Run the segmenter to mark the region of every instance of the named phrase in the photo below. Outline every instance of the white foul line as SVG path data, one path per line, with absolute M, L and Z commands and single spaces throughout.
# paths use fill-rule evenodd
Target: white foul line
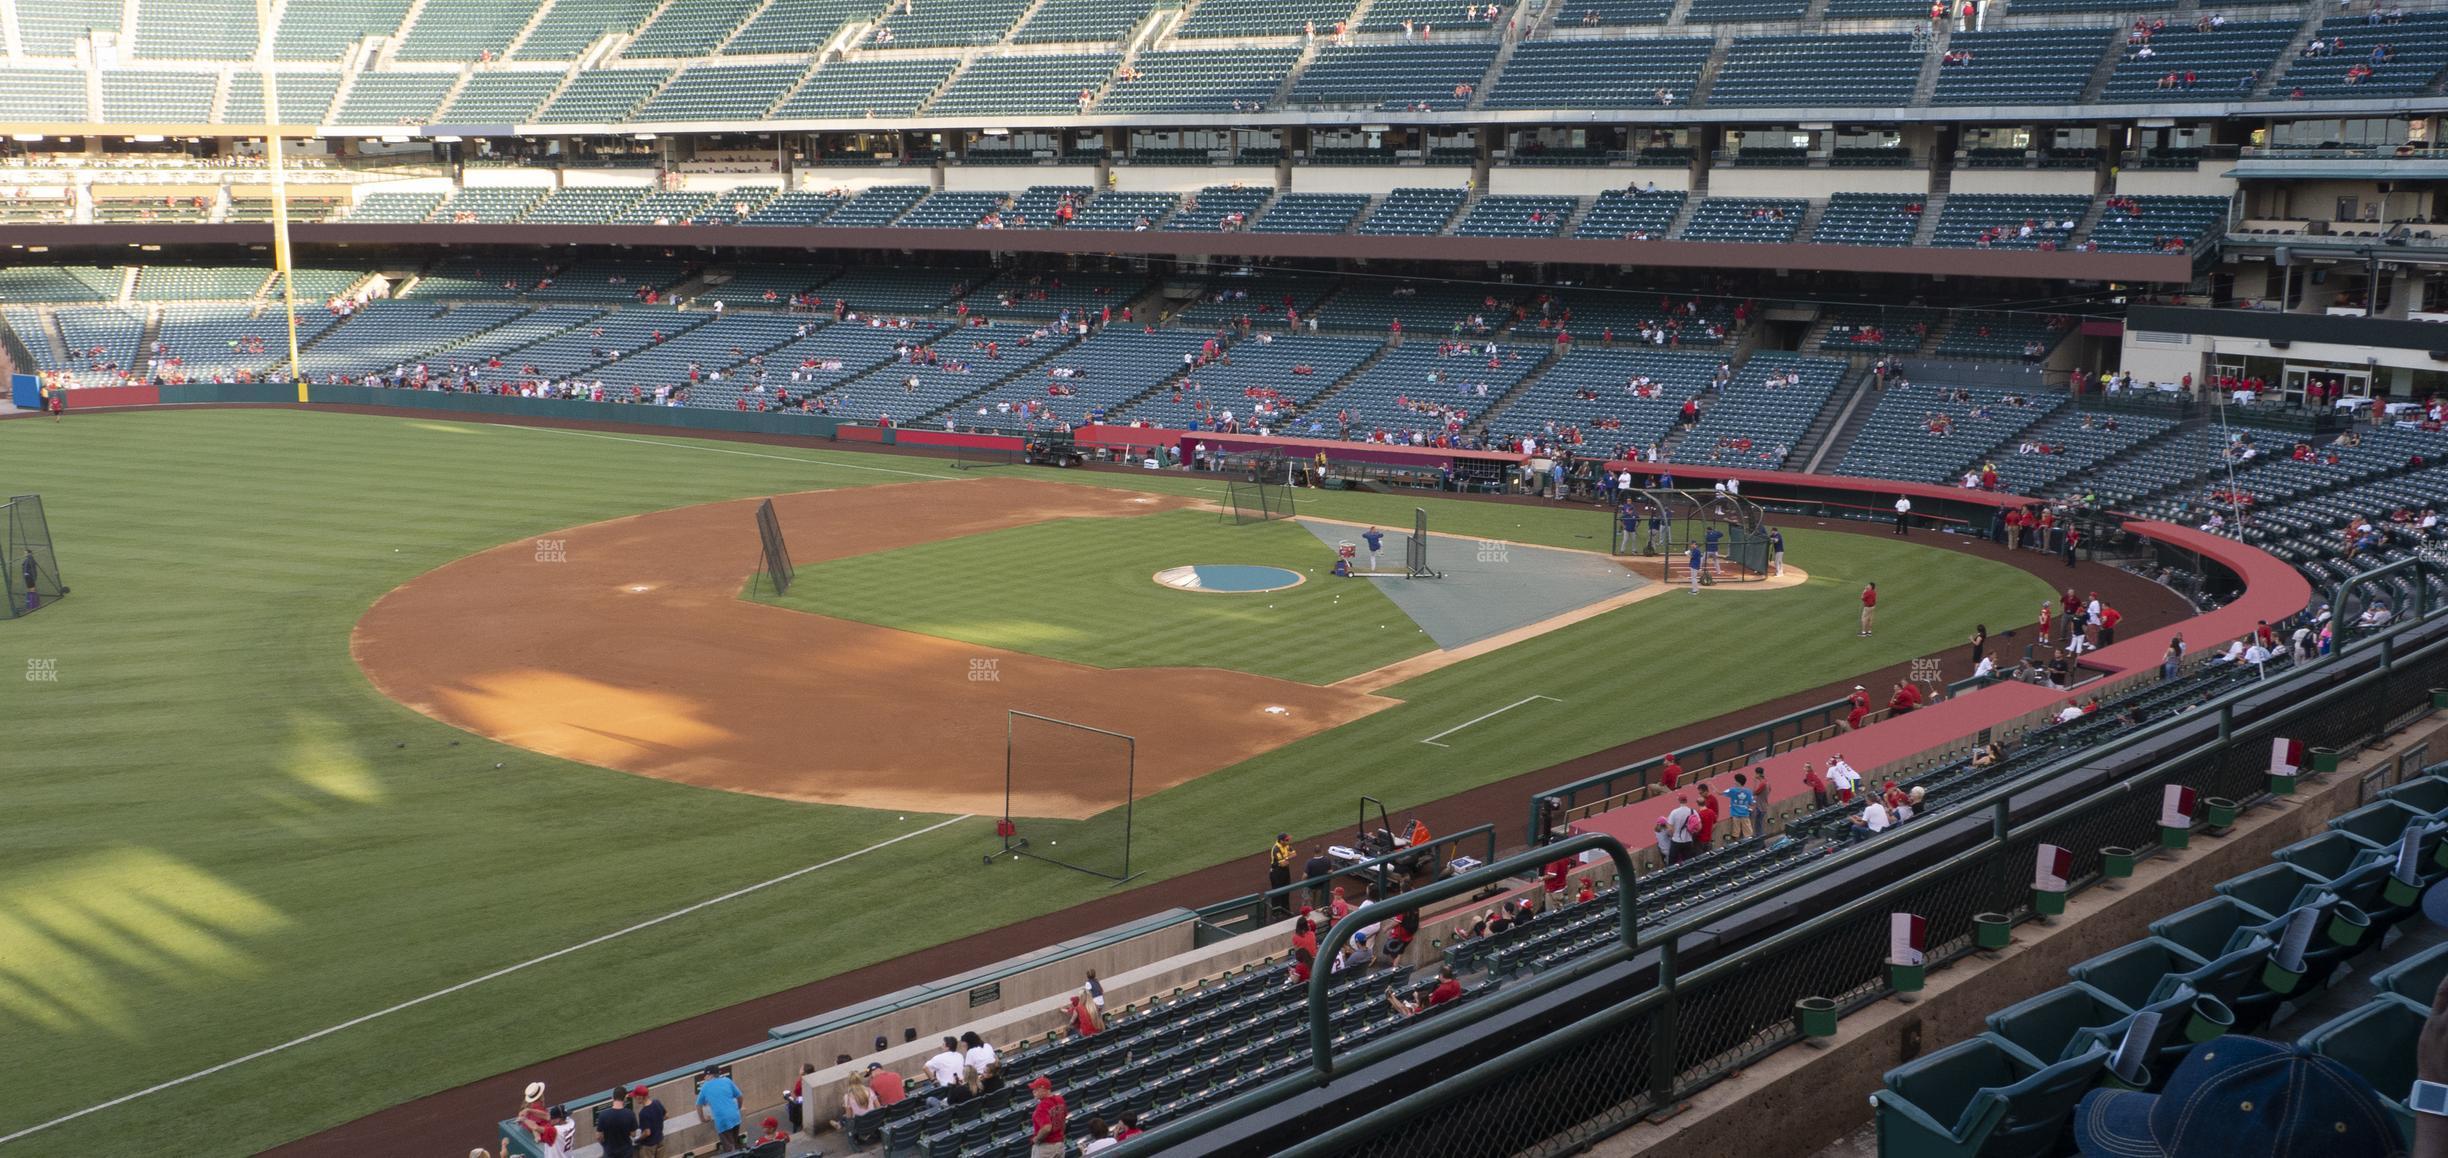
M 900 836 L 666 913 L 612 932 L 523 961 L 388 1007 L 47 1121 L 0 1137 L 0 1146 L 97 1112 L 113 1108 L 336 1033 L 499 978 L 649 928 L 927 833 L 973 818 L 975 814 L 964 814 Z
M 1534 695 L 1505 706 L 1419 741 L 1424 744 L 1445 748 L 1451 746 L 1437 742 L 1442 738 L 1513 709 L 1538 700 L 1562 703 L 1558 698 L 1542 695 Z M 0 1138 L 0 1142 L 5 1142 L 6 1138 Z
M 954 481 L 953 476 L 942 474 L 747 451 L 705 445 L 700 442 L 635 438 L 549 427 L 512 426 L 516 429 L 534 430 L 574 436 L 677 449 L 688 449 L 798 463 L 805 465 L 890 473 L 941 481 Z

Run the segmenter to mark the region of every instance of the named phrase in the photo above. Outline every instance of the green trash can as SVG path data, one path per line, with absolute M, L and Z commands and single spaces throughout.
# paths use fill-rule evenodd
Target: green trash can
M 1822 1039 L 1834 1036 L 1838 1025 L 1837 1003 L 1832 999 L 1821 997 L 1807 997 L 1797 1001 L 1795 1008 L 1800 1031 L 1805 1038 Z
M 1900 999 L 1910 1000 L 1912 995 L 1919 993 L 1925 988 L 1927 965 L 1904 965 L 1889 963 L 1890 982 Z
M 2297 792 L 2297 776 L 2273 772 L 2268 775 L 2268 792 L 2274 796 L 2291 796 Z
M 2232 1009 L 2218 998 L 2206 995 L 2198 998 L 2192 1003 L 2191 1012 L 2184 1031 L 2187 1040 L 2197 1044 L 2212 1040 L 2227 1033 L 2235 1025 L 2235 1015 Z
M 2214 830 L 2225 830 L 2233 827 L 2241 807 L 2235 800 L 2219 797 L 2205 797 L 2202 802 L 2205 809 L 2207 826 Z
M 2161 848 L 2172 850 L 2183 850 L 2189 848 L 2190 827 L 2181 827 L 2162 825 L 2159 830 Z
M 2353 947 L 2361 944 L 2371 930 L 2371 918 L 2360 908 L 2350 903 L 2340 902 L 2331 911 L 2328 934 L 2333 943 L 2343 947 Z
M 2448 688 L 2432 688 L 2430 692 L 2431 706 L 2436 709 L 2448 709 Z
M 2066 909 L 2067 895 L 2064 891 L 2033 889 L 2033 903 L 2035 911 L 2042 916 L 2062 916 Z
M 1986 912 L 1976 914 L 1974 918 L 1977 948 L 1990 951 L 2001 950 L 2011 943 L 2012 918 L 2008 914 Z
M 2342 754 L 2336 748 L 2315 747 L 2310 749 L 2311 771 L 2318 773 L 2333 773 L 2339 769 Z
M 2101 849 L 2104 877 L 2113 880 L 2131 879 L 2140 853 L 2136 850 L 2117 846 L 2106 846 Z

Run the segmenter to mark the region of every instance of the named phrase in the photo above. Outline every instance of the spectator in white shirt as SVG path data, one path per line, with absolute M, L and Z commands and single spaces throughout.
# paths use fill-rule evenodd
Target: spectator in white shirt
M 939 1089 L 929 1098 L 951 1104 L 966 1102 L 970 1094 L 965 1081 L 967 1068 L 960 1044 L 955 1038 L 947 1036 L 943 1041 L 944 1050 L 924 1062 L 924 1069 Z
M 963 1057 L 963 1063 L 968 1073 L 975 1076 L 981 1093 L 989 1093 L 1001 1087 L 1000 1078 L 993 1075 L 997 1057 L 996 1050 L 974 1031 L 968 1031 L 962 1037 L 962 1044 L 966 1047 Z
M 1889 814 L 1883 804 L 1874 797 L 1865 808 L 1863 812 L 1853 819 L 1850 826 L 1849 839 L 1856 841 L 1863 840 L 1883 832 L 1890 824 Z

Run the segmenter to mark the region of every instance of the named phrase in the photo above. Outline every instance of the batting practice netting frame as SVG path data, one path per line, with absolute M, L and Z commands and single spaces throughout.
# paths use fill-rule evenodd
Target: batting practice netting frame
M 795 577 L 795 573 L 772 500 L 768 497 L 756 508 L 755 519 L 759 533 L 763 568 L 759 578 L 770 580 L 777 595 L 786 595 Z M 752 592 L 756 583 L 752 579 Z
M 1618 504 L 1601 509 L 1609 521 L 1608 548 L 1614 556 L 1663 556 L 1666 580 L 1689 579 L 1687 549 L 1694 541 L 1706 544 L 1709 530 L 1719 531 L 1718 551 L 1703 582 L 1750 582 L 1765 578 L 1770 568 L 1770 552 L 1764 508 L 1739 496 L 1715 490 L 1634 489 Z
M 1135 787 L 1135 738 L 1129 735 L 1019 710 L 1007 710 L 1006 787 L 1003 814 L 996 827 L 1003 848 L 983 858 L 989 866 L 999 857 L 1028 857 L 1123 884 L 1134 877 L 1131 856 Z M 1069 802 L 1073 811 L 1086 813 L 1086 819 L 1027 818 L 1015 815 L 1016 799 Z
M 40 495 L 19 495 L 0 505 L 0 560 L 5 560 L 5 606 L 0 608 L 0 619 L 19 618 L 49 605 L 69 593 L 69 588 L 62 582 Z
M 952 469 L 963 471 L 1019 465 L 1024 459 L 1025 443 L 1019 440 L 1009 443 L 987 444 L 962 443 L 955 446 L 952 460 L 949 464 Z
M 1237 526 L 1292 517 L 1294 504 L 1289 489 L 1269 481 L 1227 480 L 1227 494 L 1221 516 Z
M 1406 544 L 1406 574 L 1408 578 L 1421 579 L 1442 579 L 1443 573 L 1433 570 L 1429 565 L 1428 554 L 1429 540 L 1428 517 L 1425 508 L 1415 508 L 1414 530 Z

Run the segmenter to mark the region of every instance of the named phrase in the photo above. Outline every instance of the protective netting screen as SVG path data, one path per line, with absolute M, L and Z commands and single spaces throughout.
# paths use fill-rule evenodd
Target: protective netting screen
M 67 590 L 62 581 L 40 496 L 17 496 L 0 505 L 0 559 L 4 561 L 6 608 L 0 610 L 0 619 L 26 615 L 60 598 Z
M 1232 480 L 1227 483 L 1227 513 L 1235 525 L 1287 518 L 1293 514 L 1292 500 L 1288 489 L 1270 482 Z
M 771 498 L 762 501 L 754 513 L 760 537 L 760 546 L 766 574 L 777 594 L 787 594 L 795 575 L 795 570 L 788 553 Z
M 1006 801 L 1000 829 L 1004 858 L 1031 857 L 1118 881 L 1130 878 L 1136 742 L 1131 736 L 1016 710 L 1007 715 Z

